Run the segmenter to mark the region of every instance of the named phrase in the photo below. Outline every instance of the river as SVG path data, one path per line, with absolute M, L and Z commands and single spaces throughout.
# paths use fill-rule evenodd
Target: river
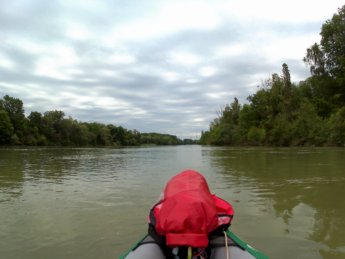
M 146 232 L 146 217 L 151 205 L 155 203 L 166 182 L 174 175 L 186 169 L 194 169 L 203 174 L 208 181 L 211 192 L 230 202 L 236 211 L 231 228 L 240 237 L 250 244 L 273 258 L 345 258 L 345 148 L 238 148 L 206 147 L 196 146 L 185 146 L 133 148 L 111 149 L 107 148 L 0 148 L 0 258 L 116 258 L 125 251 Z

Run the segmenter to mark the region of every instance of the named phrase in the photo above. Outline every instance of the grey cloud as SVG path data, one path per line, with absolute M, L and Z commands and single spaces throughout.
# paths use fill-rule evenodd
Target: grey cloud
M 39 1 L 35 2 L 27 1 L 8 1 L 4 6 L 3 4 L 0 13 L 0 34 L 5 38 L 12 35 L 29 38 L 34 36 L 35 38 L 47 41 L 60 38 L 62 35 L 63 28 L 60 21 L 60 15 L 62 11 L 56 1 Z
M 0 42 L 1 51 L 6 54 L 7 58 L 8 56 L 14 64 L 16 68 L 16 71 L 27 72 L 31 71 L 35 63 L 35 61 L 36 57 L 33 55 L 29 53 L 25 52 L 7 44 L 2 43 L 2 45 Z
M 207 129 L 209 124 L 217 115 L 217 111 L 236 97 L 242 102 L 256 90 L 256 85 L 260 85 L 260 79 L 253 82 L 253 75 L 268 75 L 281 72 L 281 64 L 272 64 L 255 47 L 255 42 L 252 43 L 253 48 L 250 52 L 230 57 L 215 57 L 214 52 L 220 46 L 238 44 L 244 40 L 248 41 L 255 29 L 262 28 L 285 35 L 306 33 L 313 24 L 291 27 L 286 24 L 275 25 L 257 24 L 250 28 L 229 19 L 216 30 L 184 30 L 162 37 L 155 37 L 146 41 L 128 41 L 123 48 L 104 46 L 94 38 L 86 41 L 68 39 L 66 35 L 66 22 L 79 22 L 101 36 L 108 31 L 110 27 L 122 22 L 130 21 L 143 13 L 153 11 L 154 5 L 147 2 L 136 9 L 137 1 L 102 1 L 93 9 L 80 3 L 65 5 L 58 1 L 40 1 L 29 6 L 23 6 L 20 15 L 15 11 L 19 6 L 10 5 L 0 11 L 0 36 L 7 37 L 6 43 L 0 43 L 2 53 L 9 57 L 16 65 L 16 69 L 6 69 L 0 66 L 0 92 L 22 99 L 26 106 L 26 112 L 35 111 L 43 112 L 50 110 L 61 109 L 69 116 L 81 121 L 93 121 L 118 125 L 144 132 L 159 132 L 173 134 L 183 137 L 194 137 L 195 132 Z M 56 78 L 33 74 L 37 59 L 43 56 L 28 53 L 11 44 L 12 37 L 27 37 L 43 44 L 55 42 L 72 47 L 80 61 L 75 68 L 82 73 L 71 75 L 70 80 L 60 80 Z M 169 55 L 175 51 L 184 51 L 194 53 L 202 58 L 200 64 L 188 66 L 169 62 Z M 87 99 L 83 101 L 83 96 L 96 99 L 106 97 L 125 102 L 129 106 L 116 108 L 102 107 Z M 104 62 L 109 55 L 126 52 L 135 57 L 135 62 L 127 64 L 111 64 Z M 291 59 L 281 60 L 288 64 L 291 72 L 299 78 L 307 77 L 306 70 L 301 61 L 302 56 L 299 60 Z M 174 81 L 165 80 L 160 74 L 160 70 L 177 73 L 182 76 Z M 202 66 L 216 67 L 216 73 L 208 77 L 200 76 L 199 71 Z M 225 94 L 211 98 L 210 94 L 223 93 Z M 187 83 L 188 79 L 195 79 L 195 83 Z M 85 106 L 79 107 L 80 101 Z M 104 74 L 105 69 L 111 73 Z

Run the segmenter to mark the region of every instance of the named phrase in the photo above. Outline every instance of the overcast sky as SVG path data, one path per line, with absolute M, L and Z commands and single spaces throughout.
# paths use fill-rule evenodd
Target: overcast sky
M 256 92 L 259 84 L 273 73 L 281 73 L 282 64 L 287 63 L 294 83 L 309 77 L 309 71 L 302 60 L 308 47 L 320 40 L 320 30 L 323 23 L 332 17 L 344 3 L 336 0 L 320 1 L 311 0 L 269 1 L 230 0 L 222 1 L 157 0 L 153 1 L 115 0 L 75 0 L 71 1 L 43 0 L 0 0 L 0 98 L 7 94 L 23 101 L 26 115 L 33 111 L 61 110 L 78 121 L 97 122 L 122 126 L 128 129 L 136 129 L 141 132 L 155 132 L 172 134 L 182 138 L 197 138 L 202 130 L 206 130 L 220 109 L 237 97 L 242 105 L 248 96 Z

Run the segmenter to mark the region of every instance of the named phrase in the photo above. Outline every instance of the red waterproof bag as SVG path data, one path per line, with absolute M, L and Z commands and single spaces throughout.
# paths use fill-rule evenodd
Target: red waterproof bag
M 170 247 L 183 246 L 189 246 L 193 247 L 204 248 L 208 246 L 208 237 L 211 232 L 222 227 L 226 228 L 230 225 L 234 212 L 232 206 L 227 202 L 210 193 L 206 180 L 200 173 L 188 169 L 173 177 L 167 184 L 163 192 L 163 197 L 152 209 L 150 215 L 150 224 L 152 224 L 159 235 L 165 236 L 166 240 L 166 245 Z

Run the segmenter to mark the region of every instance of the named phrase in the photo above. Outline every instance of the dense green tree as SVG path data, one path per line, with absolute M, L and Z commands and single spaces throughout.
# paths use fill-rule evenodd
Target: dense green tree
M 338 85 L 336 81 L 330 77 L 326 76 L 312 76 L 306 80 L 302 82 L 299 89 L 301 96 L 309 100 L 314 106 L 318 115 L 323 118 L 328 118 L 337 108 L 337 102 L 338 104 L 337 98 L 333 93 L 337 91 Z
M 110 134 L 112 139 L 112 143 L 116 144 L 117 145 L 124 145 L 126 144 L 125 135 L 126 135 L 125 130 L 122 126 L 117 127 L 113 125 L 109 125 L 107 126 L 110 132 Z
M 237 144 L 240 140 L 240 136 L 239 127 L 238 127 L 241 108 L 241 106 L 239 103 L 238 99 L 235 97 L 233 102 L 229 105 L 225 106 L 225 107 L 219 119 L 219 135 L 221 139 L 221 143 L 227 145 L 233 144 Z
M 27 145 L 43 145 L 47 142 L 45 141 L 43 136 L 41 131 L 42 131 L 43 120 L 42 115 L 41 113 L 33 111 L 30 114 L 27 118 L 27 126 L 25 135 L 24 139 L 24 143 Z
M 100 123 L 92 122 L 94 123 L 90 123 L 84 124 L 87 126 L 90 133 L 89 136 L 89 143 L 94 146 L 104 146 L 111 145 L 112 141 L 112 139 L 109 128 L 105 125 Z
M 128 141 L 129 139 L 128 145 L 140 145 L 141 141 L 141 133 L 139 131 L 135 130 L 129 130 L 128 133 Z
M 263 88 L 258 90 L 255 94 L 250 96 L 247 98 L 250 103 L 251 109 L 251 116 L 253 120 L 254 126 L 263 126 L 267 127 L 271 120 L 271 117 L 278 113 L 278 106 L 280 102 L 279 100 L 274 100 L 277 105 L 271 105 L 271 98 L 270 91 L 267 89 Z
M 0 144 L 11 144 L 12 136 L 14 132 L 14 131 L 10 118 L 5 110 L 1 110 L 0 108 Z
M 317 79 L 312 81 L 312 88 L 324 92 L 328 92 L 327 96 L 324 96 L 327 102 L 336 104 L 339 108 L 345 104 L 345 5 L 337 10 L 339 12 L 333 15 L 332 19 L 326 21 L 322 26 L 320 34 L 321 38 L 320 44 L 316 43 L 307 49 L 307 53 L 303 60 L 310 66 L 311 75 Z M 321 88 L 326 88 L 325 90 Z
M 264 142 L 266 138 L 266 132 L 265 128 L 261 128 L 254 126 L 252 126 L 248 131 L 246 138 L 248 144 L 256 146 L 256 145 L 260 145 L 264 144 Z
M 268 133 L 268 142 L 270 145 L 283 146 L 289 146 L 291 143 L 291 126 L 290 122 L 288 118 L 285 113 L 281 113 L 276 116 L 272 122 L 272 127 Z
M 287 64 L 285 62 L 282 66 L 282 80 L 284 84 L 285 89 L 286 88 L 290 88 L 291 86 L 291 78 L 289 69 Z
M 32 111 L 28 117 L 29 123 L 30 128 L 34 129 L 38 133 L 40 133 L 42 129 L 43 123 L 43 117 L 41 113 L 34 111 L 33 112 Z
M 24 114 L 23 104 L 21 100 L 6 95 L 0 102 L 0 144 L 43 145 L 85 146 L 131 146 L 144 144 L 167 145 L 190 144 L 196 143 L 190 140 L 182 141 L 173 135 L 154 133 L 145 133 L 142 135 L 139 131 L 126 129 L 121 126 L 107 125 L 95 122 L 91 123 L 79 122 L 70 117 L 65 119 L 65 112 L 56 110 L 48 111 L 43 114 L 34 111 L 26 118 Z M 16 132 L 13 122 L 17 125 Z
M 334 14 L 331 20 L 327 20 L 322 26 L 320 36 L 321 34 L 321 41 L 320 43 L 325 54 L 325 63 L 328 71 L 332 75 L 344 81 L 345 73 L 345 5 L 338 9 L 338 13 Z
M 182 144 L 185 145 L 190 145 L 197 144 L 197 141 L 192 139 L 186 138 L 182 140 Z
M 307 49 L 307 53 L 305 57 L 303 59 L 304 62 L 309 65 L 310 69 L 310 73 L 314 76 L 323 76 L 327 75 L 325 65 L 325 59 L 323 51 L 320 49 L 320 45 L 316 43 L 314 43 L 311 47 Z
M 1 101 L 0 99 L 0 105 L 7 113 L 11 121 L 14 130 L 13 141 L 17 143 L 21 143 L 24 133 L 26 127 L 26 123 L 23 105 L 23 103 L 20 99 L 11 97 L 7 95 L 5 95 Z
M 234 98 L 234 101 L 230 105 L 226 105 L 223 110 L 218 113 L 219 115 L 210 125 L 210 130 L 206 132 L 203 132 L 201 138 L 200 143 L 204 144 L 223 145 L 235 145 L 241 142 L 242 138 L 242 134 L 241 130 L 239 126 L 240 122 L 240 118 L 241 106 L 237 98 Z
M 83 146 L 89 145 L 88 144 L 89 136 L 89 132 L 87 126 L 74 120 L 72 120 L 70 129 L 69 140 L 70 145 Z
M 339 146 L 345 146 L 345 107 L 343 107 L 330 117 L 328 124 L 331 144 L 333 144 Z
M 146 144 L 165 145 L 175 145 L 182 144 L 182 141 L 177 138 L 176 136 L 167 134 L 153 133 L 141 133 L 140 135 L 142 144 Z
M 49 111 L 45 112 L 42 121 L 42 132 L 46 137 L 47 138 L 49 143 L 54 144 L 61 144 L 62 140 L 62 122 L 65 115 L 63 111 L 53 110 L 54 111 Z
M 323 126 L 322 128 L 323 123 L 322 119 L 318 116 L 314 106 L 305 98 L 301 103 L 301 105 L 295 120 L 291 123 L 291 130 L 290 134 L 292 138 L 293 145 L 320 145 L 324 144 L 326 140 L 326 136 L 323 135 Z
M 67 118 L 63 118 L 60 123 L 58 130 L 60 139 L 59 140 L 61 145 L 68 146 L 68 145 L 72 145 L 71 136 L 71 135 L 73 131 L 75 122 L 74 121 L 71 117 Z
M 199 143 L 203 145 L 208 145 L 212 144 L 210 142 L 210 131 L 202 131 L 201 134 L 201 136 L 199 140 Z
M 219 112 L 220 116 L 211 123 L 209 131 L 202 133 L 201 140 L 201 144 L 228 145 L 246 144 L 253 145 L 274 145 L 281 146 L 321 144 L 325 143 L 325 138 L 323 133 L 322 120 L 318 115 L 313 105 L 308 99 L 308 95 L 312 99 L 313 94 L 304 82 L 301 87 L 291 83 L 290 74 L 288 66 L 284 63 L 282 66 L 282 75 L 273 74 L 271 78 L 263 82 L 261 88 L 254 94 L 248 97 L 249 104 L 245 104 L 242 108 L 237 99 L 230 105 L 226 105 L 223 111 Z
M 216 145 L 220 145 L 224 144 L 224 142 L 223 140 L 225 127 L 222 127 L 219 123 L 217 119 L 216 119 L 211 123 L 210 128 L 209 138 L 207 141 L 208 144 Z

